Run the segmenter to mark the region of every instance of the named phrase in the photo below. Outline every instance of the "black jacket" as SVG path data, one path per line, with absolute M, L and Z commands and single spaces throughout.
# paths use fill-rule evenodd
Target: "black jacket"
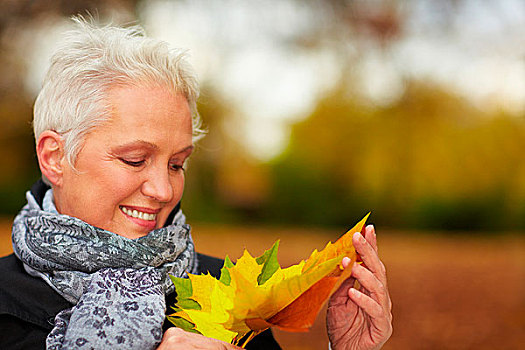
M 45 349 L 45 339 L 54 326 L 55 315 L 62 310 L 73 306 L 41 279 L 31 276 L 24 270 L 22 262 L 12 254 L 6 257 L 0 258 L 0 349 Z M 209 273 L 217 279 L 220 275 L 220 270 L 223 264 L 223 260 L 201 254 L 196 254 L 199 261 L 199 273 Z M 247 349 L 280 349 L 271 332 L 267 330 L 256 337 L 248 344 Z M 36 200 L 41 203 L 46 188 L 44 184 L 40 182 L 31 188 Z M 166 297 L 167 306 L 174 305 L 176 294 L 172 293 Z M 166 321 L 165 328 L 170 327 L 170 323 Z

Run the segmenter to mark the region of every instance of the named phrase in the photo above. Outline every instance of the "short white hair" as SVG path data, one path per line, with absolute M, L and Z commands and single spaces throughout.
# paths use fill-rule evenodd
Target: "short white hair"
M 186 97 L 192 114 L 193 136 L 195 141 L 205 133 L 201 128 L 201 120 L 197 110 L 196 102 L 199 95 L 199 89 L 195 72 L 187 60 L 185 51 L 170 48 L 166 42 L 146 37 L 143 29 L 137 25 L 125 28 L 112 25 L 98 26 L 82 17 L 74 17 L 75 28 L 65 33 L 60 46 L 52 56 L 50 66 L 44 79 L 42 88 L 37 97 L 34 107 L 33 127 L 36 141 L 45 130 L 53 130 L 64 138 L 64 151 L 70 165 L 74 168 L 76 158 L 83 144 L 84 138 L 93 128 L 109 119 L 111 109 L 107 100 L 109 89 L 116 86 L 139 85 L 144 84 L 165 87 L 176 93 L 181 93 Z

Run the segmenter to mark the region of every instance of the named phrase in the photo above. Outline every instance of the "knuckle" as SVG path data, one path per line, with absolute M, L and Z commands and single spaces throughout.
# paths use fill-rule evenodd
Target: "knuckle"
M 184 331 L 176 327 L 172 327 L 168 329 L 167 329 L 164 335 L 164 339 L 168 344 L 172 344 L 178 342 L 182 337 L 183 339 L 183 333 Z
M 183 331 L 179 328 L 175 327 L 170 327 L 166 332 L 166 334 L 171 335 L 176 335 L 181 333 Z
M 393 327 L 391 324 L 390 326 L 387 333 L 388 337 L 389 339 L 393 333 Z
M 380 272 L 382 275 L 386 275 L 386 268 L 383 262 L 380 261 L 379 267 L 380 271 Z
M 377 281 L 378 285 L 379 294 L 384 297 L 386 297 L 387 296 L 386 287 L 383 282 L 384 281 L 379 280 Z

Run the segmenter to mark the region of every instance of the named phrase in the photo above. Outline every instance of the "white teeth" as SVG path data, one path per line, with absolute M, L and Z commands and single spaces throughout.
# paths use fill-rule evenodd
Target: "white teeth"
M 127 215 L 132 217 L 137 218 L 148 221 L 152 221 L 156 219 L 156 214 L 152 214 L 141 212 L 136 210 L 132 210 L 125 207 L 121 207 L 121 210 Z

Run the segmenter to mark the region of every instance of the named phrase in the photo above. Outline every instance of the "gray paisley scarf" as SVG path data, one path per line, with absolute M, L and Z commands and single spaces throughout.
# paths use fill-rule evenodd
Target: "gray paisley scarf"
M 196 273 L 197 263 L 189 225 L 185 225 L 185 218 L 181 211 L 176 214 L 173 223 L 163 228 L 154 230 L 144 237 L 132 240 L 92 226 L 77 218 L 59 214 L 53 204 L 52 190 L 47 191 L 41 208 L 30 193 L 26 195 L 28 202 L 14 220 L 12 234 L 14 251 L 28 273 L 41 278 L 74 306 L 61 312 L 56 316 L 54 328 L 47 338 L 47 349 L 151 349 L 156 347 L 162 338 L 162 326 L 165 316 L 165 294 L 172 292 L 173 287 L 168 274 L 180 277 L 189 272 Z

